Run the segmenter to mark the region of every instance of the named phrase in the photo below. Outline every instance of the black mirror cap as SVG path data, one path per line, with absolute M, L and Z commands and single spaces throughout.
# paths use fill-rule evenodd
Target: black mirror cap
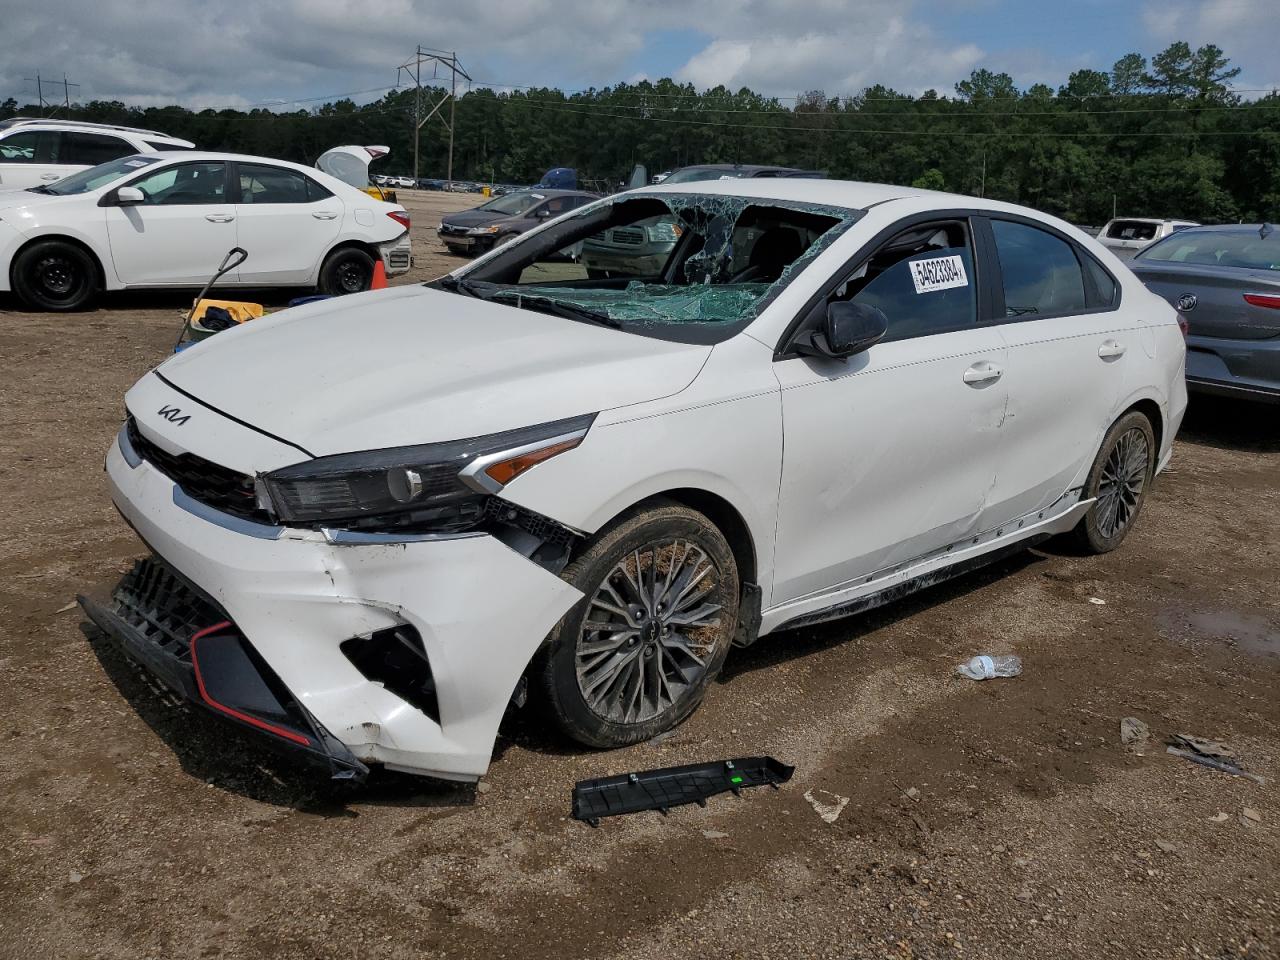
M 866 350 L 882 339 L 888 333 L 888 321 L 884 313 L 877 307 L 851 301 L 833 301 L 828 306 L 820 328 L 798 338 L 793 348 L 799 355 L 839 359 L 846 359 Z

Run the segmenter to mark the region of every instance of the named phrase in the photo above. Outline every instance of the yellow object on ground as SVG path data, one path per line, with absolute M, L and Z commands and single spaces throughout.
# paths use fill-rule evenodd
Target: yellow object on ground
M 237 323 L 242 323 L 250 319 L 259 318 L 265 314 L 262 304 L 247 302 L 210 299 L 203 299 L 198 301 L 191 317 L 191 324 L 197 324 L 202 320 L 208 307 L 219 307 L 226 310 Z

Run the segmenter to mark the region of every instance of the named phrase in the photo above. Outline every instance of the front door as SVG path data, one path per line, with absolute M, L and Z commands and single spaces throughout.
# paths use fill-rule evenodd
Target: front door
M 863 302 L 881 309 L 889 322 L 886 339 L 844 362 L 795 356 L 774 363 L 782 389 L 785 440 L 775 560 L 774 605 L 821 594 L 908 562 L 978 532 L 993 483 L 1006 397 L 1002 375 L 1006 352 L 998 328 L 982 325 L 979 304 L 986 302 L 981 263 L 976 263 L 970 220 L 961 217 L 907 225 L 852 268 L 828 298 Z
M 204 285 L 230 250 L 237 245 L 234 207 L 226 202 L 226 164 L 221 161 L 201 161 L 169 165 L 123 185 L 141 189 L 145 199 L 142 203 L 104 207 L 114 268 L 119 279 L 127 285 Z M 235 271 L 225 276 L 223 283 L 235 282 Z

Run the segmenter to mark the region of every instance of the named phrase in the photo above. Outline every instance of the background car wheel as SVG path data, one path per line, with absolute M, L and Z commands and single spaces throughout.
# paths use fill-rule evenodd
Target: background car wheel
M 493 241 L 493 248 L 501 247 L 516 239 L 519 234 L 512 232 L 501 234 Z
M 733 554 L 722 533 L 702 514 L 675 504 L 664 503 L 635 514 L 602 533 L 561 575 L 586 595 L 557 625 L 535 671 L 554 719 L 570 737 L 592 747 L 617 747 L 644 741 L 679 724 L 697 707 L 728 653 L 736 625 L 740 584 Z
M 344 248 L 330 255 L 321 268 L 319 287 L 321 292 L 335 296 L 361 292 L 368 289 L 372 282 L 374 266 L 374 258 L 364 251 L 356 248 Z
M 1136 521 L 1153 478 L 1156 454 L 1154 434 L 1150 421 L 1142 413 L 1132 412 L 1121 418 L 1107 433 L 1086 482 L 1083 493 L 1084 498 L 1096 497 L 1097 501 L 1072 532 L 1077 544 L 1088 552 L 1096 554 L 1106 553 L 1118 547 Z
M 88 253 L 74 245 L 57 241 L 48 241 L 35 244 L 23 251 L 14 262 L 12 277 L 14 292 L 28 305 L 34 308 L 55 311 L 70 311 L 86 308 L 97 292 L 98 272 L 96 263 Z

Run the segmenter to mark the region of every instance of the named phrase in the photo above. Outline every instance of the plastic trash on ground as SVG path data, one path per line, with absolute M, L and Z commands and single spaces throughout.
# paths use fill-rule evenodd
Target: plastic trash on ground
M 1022 663 L 1019 657 L 1014 655 L 978 655 L 955 669 L 957 673 L 972 680 L 978 681 L 1019 676 L 1022 671 Z

